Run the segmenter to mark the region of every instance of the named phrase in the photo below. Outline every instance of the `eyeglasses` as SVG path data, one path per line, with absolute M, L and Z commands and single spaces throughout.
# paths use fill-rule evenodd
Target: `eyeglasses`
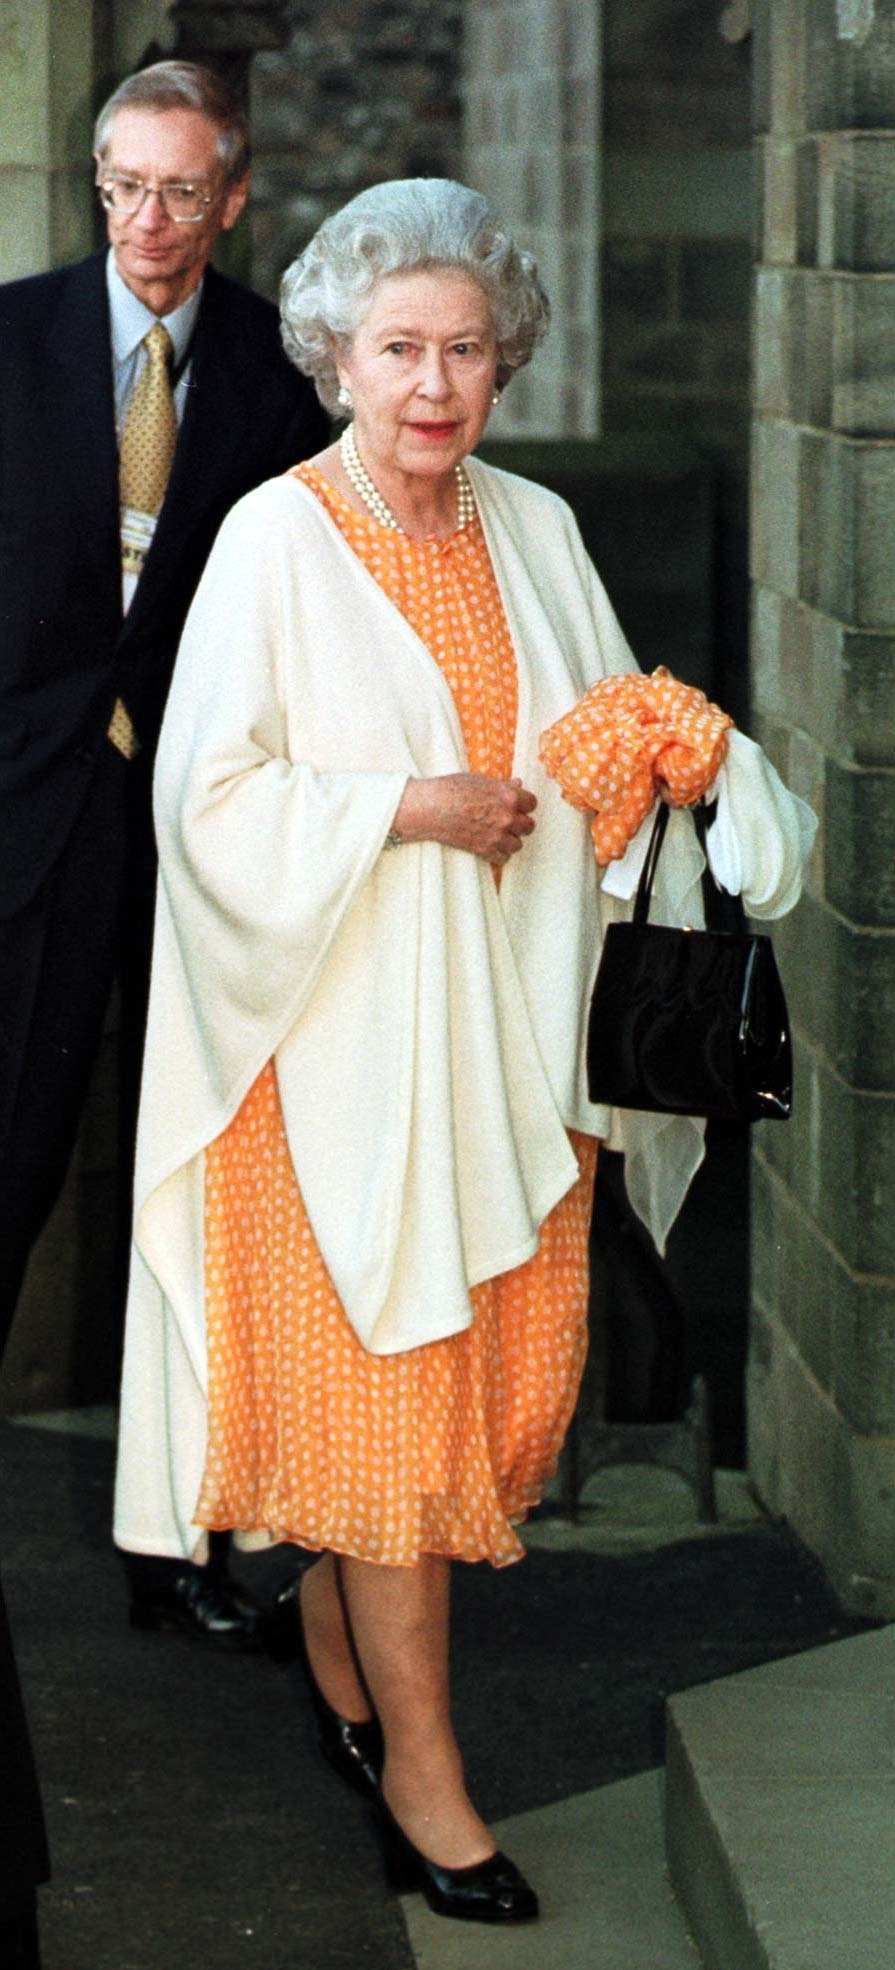
M 176 223 L 198 223 L 214 200 L 214 195 L 192 184 L 167 182 L 157 185 L 150 184 L 137 177 L 108 174 L 96 180 L 102 204 L 109 211 L 128 216 L 134 216 L 140 211 L 147 197 L 153 193 L 157 194 L 167 217 Z

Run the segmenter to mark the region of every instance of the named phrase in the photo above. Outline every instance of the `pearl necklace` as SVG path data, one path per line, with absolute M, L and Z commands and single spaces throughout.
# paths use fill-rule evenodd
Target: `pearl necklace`
M 401 533 L 406 532 L 378 490 L 363 464 L 358 453 L 352 427 L 348 425 L 344 430 L 339 442 L 340 457 L 350 484 L 375 518 L 385 527 Z M 476 515 L 476 504 L 472 487 L 463 465 L 459 462 L 454 468 L 457 497 L 457 532 L 469 524 Z

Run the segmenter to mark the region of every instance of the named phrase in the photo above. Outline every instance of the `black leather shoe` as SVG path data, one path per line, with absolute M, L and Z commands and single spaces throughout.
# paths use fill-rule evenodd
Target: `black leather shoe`
M 182 1567 L 172 1569 L 164 1579 L 131 1577 L 130 1623 L 133 1627 L 143 1630 L 176 1630 L 216 1648 L 233 1652 L 257 1651 L 261 1646 L 264 1620 L 262 1611 L 246 1598 L 232 1580 L 207 1568 L 185 1562 Z
M 415 1848 L 392 1815 L 380 1793 L 377 1812 L 389 1885 L 398 1893 L 420 1890 L 434 1913 L 450 1918 L 489 1924 L 514 1924 L 536 1919 L 539 1914 L 538 1898 L 513 1862 L 499 1850 L 481 1862 L 462 1868 L 450 1869 L 428 1859 Z
M 308 1658 L 301 1615 L 298 1580 L 291 1580 L 279 1590 L 265 1628 L 265 1639 L 271 1654 L 279 1661 L 296 1661 L 302 1671 L 316 1722 L 319 1749 L 333 1770 L 359 1793 L 370 1800 L 378 1798 L 384 1751 L 381 1727 L 376 1717 L 361 1721 L 350 1721 L 334 1710 L 320 1690 Z

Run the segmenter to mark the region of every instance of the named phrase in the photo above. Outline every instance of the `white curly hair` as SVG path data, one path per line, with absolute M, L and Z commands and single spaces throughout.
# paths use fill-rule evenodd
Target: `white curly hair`
M 528 362 L 548 328 L 551 308 L 532 255 L 517 247 L 494 207 L 483 194 L 445 178 L 416 178 L 383 182 L 361 193 L 324 222 L 283 276 L 280 293 L 283 345 L 291 361 L 314 382 L 322 402 L 332 414 L 340 415 L 336 354 L 349 343 L 365 313 L 377 283 L 388 275 L 445 268 L 465 272 L 478 283 L 488 302 L 498 346 L 497 384 L 502 389 L 514 372 Z

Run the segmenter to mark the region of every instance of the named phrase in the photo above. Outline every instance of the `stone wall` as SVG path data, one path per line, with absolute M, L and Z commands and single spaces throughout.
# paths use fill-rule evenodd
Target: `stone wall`
M 591 0 L 476 0 L 467 7 L 463 89 L 464 121 L 464 177 L 494 200 L 522 244 L 535 254 L 554 308 L 553 327 L 532 368 L 515 379 L 490 427 L 494 437 L 594 437 L 599 425 L 600 354 L 598 331 L 599 179 L 600 153 L 600 5 Z
M 869 0 L 764 0 L 758 11 L 757 157 L 759 186 L 754 453 L 754 698 L 761 735 L 787 778 L 819 808 L 823 824 L 807 898 L 777 932 L 797 1026 L 797 1098 L 793 1123 L 756 1132 L 754 1325 L 749 1386 L 751 1468 L 762 1494 L 817 1550 L 848 1605 L 895 1616 L 895 982 L 895 335 L 895 9 Z
M 251 105 L 256 161 L 251 210 L 253 285 L 275 298 L 283 269 L 304 246 L 324 217 L 370 183 L 393 177 L 420 175 L 458 176 L 460 156 L 459 72 L 463 0 L 316 0 L 288 0 L 283 10 L 289 37 L 283 49 L 259 55 L 253 63 Z

